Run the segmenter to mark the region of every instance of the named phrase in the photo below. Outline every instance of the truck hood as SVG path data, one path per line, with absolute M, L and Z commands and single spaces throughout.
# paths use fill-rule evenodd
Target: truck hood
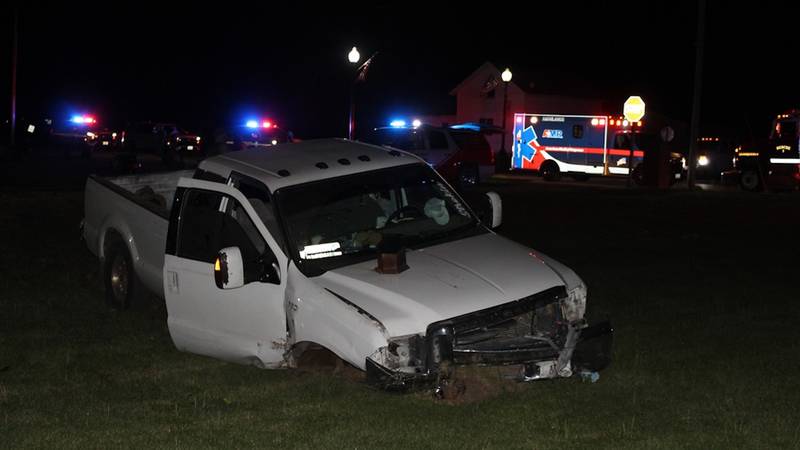
M 381 321 L 390 336 L 424 333 L 430 323 L 513 301 L 558 285 L 570 285 L 580 281 L 571 270 L 516 243 L 492 233 L 482 235 L 407 252 L 406 258 L 409 269 L 399 274 L 381 274 L 375 271 L 377 263 L 373 260 L 329 271 L 313 280 L 320 286 L 356 305 Z

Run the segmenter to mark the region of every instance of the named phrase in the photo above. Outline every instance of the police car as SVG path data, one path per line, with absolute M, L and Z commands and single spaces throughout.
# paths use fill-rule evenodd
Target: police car
M 409 123 L 404 120 L 393 120 L 389 127 L 377 127 L 362 140 L 369 143 L 396 148 L 415 154 L 430 164 L 446 179 L 455 185 L 463 187 L 477 184 L 493 175 L 495 168 L 494 154 L 486 138 L 479 128 L 466 124 L 454 125 L 447 127 L 437 127 L 423 124 L 418 120 L 414 120 Z

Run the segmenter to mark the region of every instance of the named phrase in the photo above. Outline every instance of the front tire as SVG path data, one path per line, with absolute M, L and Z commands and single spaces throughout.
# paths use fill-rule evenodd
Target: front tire
M 762 189 L 762 185 L 759 173 L 756 169 L 747 169 L 742 172 L 740 178 L 740 185 L 743 190 L 750 192 L 757 192 Z

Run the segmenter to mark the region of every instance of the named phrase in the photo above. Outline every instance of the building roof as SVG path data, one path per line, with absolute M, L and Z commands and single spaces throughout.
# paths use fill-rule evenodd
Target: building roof
M 319 139 L 295 143 L 281 144 L 265 148 L 256 148 L 227 153 L 204 160 L 199 167 L 227 178 L 232 170 L 259 180 L 272 191 L 287 186 L 385 168 L 409 164 L 422 161 L 416 156 L 402 151 L 344 139 Z
M 509 84 L 517 87 L 528 94 L 539 95 L 554 95 L 576 97 L 587 99 L 596 99 L 600 88 L 590 79 L 583 74 L 578 75 L 557 70 L 546 70 L 542 69 L 530 70 L 525 67 L 512 66 L 512 78 Z M 503 82 L 500 81 L 501 70 L 490 61 L 486 61 L 475 70 L 450 91 L 450 95 L 456 95 L 460 89 L 474 77 L 480 76 L 485 77 L 487 73 L 494 74 L 498 81 L 498 85 Z

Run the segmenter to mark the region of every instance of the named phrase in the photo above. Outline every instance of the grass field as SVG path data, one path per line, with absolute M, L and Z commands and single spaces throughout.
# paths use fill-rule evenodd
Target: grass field
M 167 332 L 163 305 L 121 313 L 105 308 L 97 263 L 77 237 L 83 205 L 81 193 L 0 194 L 0 438 L 0 448 L 38 447 L 79 448 L 147 447 L 456 448 L 800 448 L 800 296 L 795 285 L 800 277 L 800 212 L 798 195 L 746 195 L 738 193 L 654 193 L 527 186 L 499 186 L 506 207 L 503 234 L 540 250 L 573 267 L 589 285 L 590 314 L 596 318 L 610 315 L 615 326 L 614 362 L 594 385 L 575 379 L 536 382 L 486 400 L 456 405 L 436 402 L 422 395 L 390 395 L 342 378 L 291 371 L 267 371 L 176 352 Z

